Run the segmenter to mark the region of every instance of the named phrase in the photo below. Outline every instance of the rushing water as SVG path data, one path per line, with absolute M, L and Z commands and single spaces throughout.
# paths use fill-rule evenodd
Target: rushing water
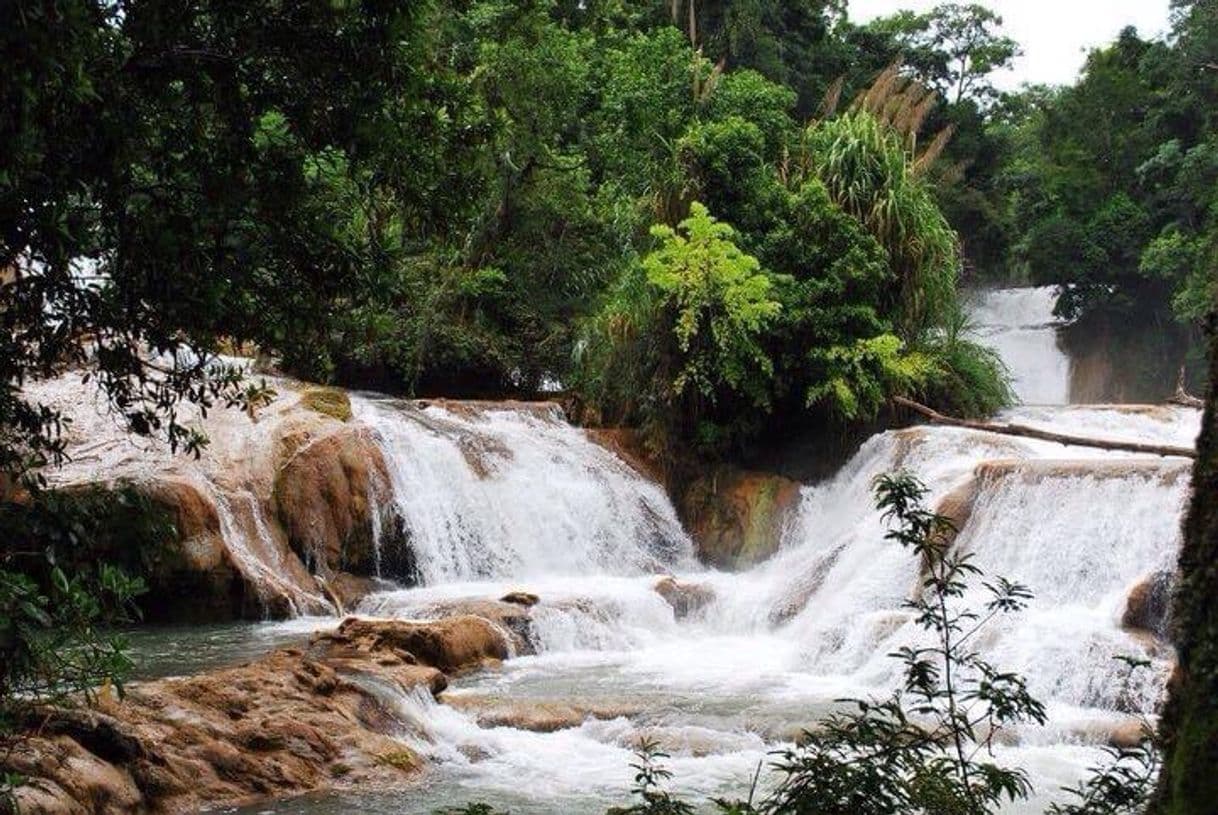
M 1058 332 L 1059 323 L 1052 315 L 1057 296 L 1055 287 L 1026 288 L 982 290 L 972 294 L 970 308 L 972 331 L 978 339 L 998 351 L 1010 372 L 1014 389 L 1024 404 L 1060 405 L 1070 401 L 1070 359 L 1062 349 Z
M 421 813 L 469 801 L 486 801 L 516 813 L 600 813 L 630 789 L 632 752 L 641 737 L 651 737 L 669 754 L 674 787 L 695 796 L 744 796 L 756 770 L 845 696 L 884 695 L 900 680 L 891 652 L 926 637 L 902 607 L 919 580 L 919 565 L 909 553 L 883 540 L 884 525 L 873 505 L 872 482 L 877 474 L 907 468 L 927 483 L 932 504 L 971 486 L 977 499 L 956 543 L 988 571 L 1027 584 L 1036 595 L 1024 613 L 986 625 L 975 642 L 997 667 L 1021 672 L 1051 714 L 1047 728 L 1022 728 L 997 748 L 999 761 L 1026 768 L 1037 786 L 1036 798 L 1009 811 L 1036 813 L 1101 758 L 1099 747 L 1112 726 L 1157 711 L 1173 655 L 1164 645 L 1120 627 L 1128 593 L 1141 579 L 1171 566 L 1179 544 L 1179 518 L 1188 494 L 1187 461 L 1133 456 L 948 428 L 917 428 L 878 434 L 831 481 L 806 487 L 774 558 L 742 574 L 703 571 L 664 493 L 546 407 L 431 405 L 363 397 L 355 399 L 356 417 L 374 429 L 391 471 L 393 507 L 406 526 L 422 588 L 373 594 L 358 611 L 373 616 L 426 619 L 439 602 L 528 589 L 543 598 L 534 611 L 536 653 L 455 681 L 440 703 L 425 694 L 392 699 L 404 724 L 400 738 L 433 761 L 422 782 L 402 790 L 353 790 L 257 806 L 251 813 Z M 975 333 L 1004 354 L 1023 404 L 1009 418 L 1077 433 L 1188 445 L 1198 432 L 1198 413 L 1187 409 L 1067 406 L 1069 362 L 1058 348 L 1049 295 L 1034 289 L 988 293 L 975 304 Z M 560 706 L 595 713 L 553 733 L 479 724 L 476 713 Z M 656 572 L 670 572 L 714 590 L 711 605 L 680 621 L 653 589 Z M 1124 682 L 1120 654 L 1147 659 L 1152 667 L 1131 684 Z M 262 638 L 299 633 L 297 624 L 257 631 Z

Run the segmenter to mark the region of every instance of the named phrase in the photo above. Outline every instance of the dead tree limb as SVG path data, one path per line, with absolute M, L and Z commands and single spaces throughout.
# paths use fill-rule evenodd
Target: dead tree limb
M 1037 439 L 1067 445 L 1080 446 L 1161 456 L 1196 458 L 1195 450 L 1191 448 L 1069 435 L 1057 433 L 1025 425 L 968 420 L 944 415 L 926 406 L 904 397 L 895 396 L 893 402 L 925 416 L 932 424 L 960 427 L 979 431 Z
M 1204 409 L 1204 401 L 1201 399 L 1188 393 L 1186 386 L 1186 371 L 1184 366 L 1181 366 L 1179 371 L 1177 385 L 1173 396 L 1167 400 L 1168 403 L 1192 408 Z

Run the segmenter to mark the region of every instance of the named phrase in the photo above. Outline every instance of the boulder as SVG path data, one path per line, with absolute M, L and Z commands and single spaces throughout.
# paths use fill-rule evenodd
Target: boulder
M 677 619 L 682 619 L 701 610 L 715 599 L 714 591 L 709 586 L 681 581 L 672 576 L 666 576 L 659 579 L 654 585 L 654 589 L 672 608 Z
M 635 716 L 642 712 L 642 707 L 636 702 L 596 701 L 577 701 L 538 699 L 515 699 L 468 693 L 446 693 L 439 698 L 445 704 L 468 713 L 483 727 L 510 727 L 515 729 L 546 733 L 578 727 L 588 720 L 607 720 Z
M 506 632 L 485 618 L 468 614 L 424 623 L 400 621 L 376 621 L 349 617 L 339 627 L 336 636 L 358 644 L 368 651 L 391 649 L 410 653 L 422 664 L 433 666 L 446 673 L 464 672 L 502 661 L 511 655 L 509 638 Z
M 138 488 L 155 503 L 170 514 L 176 535 L 157 550 L 142 552 L 143 575 L 149 591 L 140 598 L 140 606 L 146 620 L 152 622 L 224 621 L 243 618 L 254 613 L 259 604 L 256 590 L 248 585 L 225 545 L 217 509 L 212 499 L 188 479 L 165 477 L 141 483 Z
M 390 482 L 385 460 L 368 427 L 345 425 L 300 442 L 297 435 L 311 431 L 298 431 L 285 437 L 281 444 L 290 454 L 276 472 L 271 504 L 293 550 L 312 570 L 327 575 L 343 571 L 360 576 L 382 576 L 408 580 L 413 573 L 413 560 L 399 523 L 390 506 Z M 379 553 L 374 535 L 376 512 L 382 533 Z
M 500 602 L 529 607 L 536 605 L 539 601 L 538 595 L 521 591 L 512 591 L 500 598 Z
M 1175 578 L 1174 571 L 1162 570 L 1145 577 L 1137 583 L 1129 593 L 1122 619 L 1122 626 L 1131 630 L 1148 632 L 1160 637 L 1167 637 Z

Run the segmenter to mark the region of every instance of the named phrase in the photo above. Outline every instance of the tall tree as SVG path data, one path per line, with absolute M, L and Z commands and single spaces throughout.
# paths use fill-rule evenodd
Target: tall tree
M 872 22 L 869 27 L 893 36 L 905 52 L 910 64 L 921 80 L 936 87 L 950 103 L 957 104 L 968 98 L 984 104 L 996 97 L 997 93 L 989 79 L 995 72 L 1008 68 L 1021 52 L 1016 41 L 1000 33 L 1002 17 L 980 4 L 945 3 L 923 14 L 906 11 Z

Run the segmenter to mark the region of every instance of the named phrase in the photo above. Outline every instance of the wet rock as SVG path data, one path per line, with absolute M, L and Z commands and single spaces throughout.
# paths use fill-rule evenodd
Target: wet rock
M 352 618 L 345 620 L 339 627 L 337 635 L 362 644 L 370 651 L 386 649 L 403 651 L 414 655 L 422 664 L 431 665 L 447 673 L 463 672 L 506 659 L 510 654 L 508 637 L 504 631 L 483 617 L 464 615 L 425 623 L 398 621 L 374 621 Z
M 500 602 L 519 605 L 529 607 L 536 605 L 539 601 L 538 595 L 521 591 L 512 591 L 500 598 Z
M 2 771 L 19 773 L 30 780 L 16 792 L 21 813 L 120 813 L 150 811 L 191 811 L 328 788 L 337 782 L 387 785 L 419 771 L 423 761 L 393 736 L 409 723 L 400 720 L 395 701 L 420 688 L 437 695 L 448 683 L 438 664 L 467 668 L 503 651 L 502 641 L 484 619 L 463 618 L 427 624 L 349 621 L 334 632 L 318 635 L 303 649 L 283 649 L 249 664 L 185 679 L 169 679 L 132 685 L 123 701 L 108 700 L 100 710 L 42 710 L 17 748 L 4 754 Z
M 326 574 L 343 571 L 362 576 L 380 575 L 407 578 L 414 570 L 409 550 L 395 534 L 388 534 L 378 558 L 374 538 L 374 513 L 381 513 L 382 530 L 396 533 L 396 519 L 388 509 L 390 482 L 385 461 L 368 428 L 348 424 L 300 444 L 276 473 L 273 492 L 273 509 L 294 551 L 316 571 Z M 298 445 L 285 439 L 285 450 Z
M 714 591 L 709 586 L 681 581 L 672 576 L 665 576 L 657 581 L 654 586 L 654 590 L 671 606 L 677 619 L 682 619 L 701 610 L 715 599 Z
M 725 569 L 741 569 L 765 560 L 779 548 L 783 526 L 799 500 L 801 484 L 778 475 L 720 467 L 714 474 L 696 480 L 685 491 L 680 502 L 681 515 L 697 545 L 698 556 L 704 563 Z
M 362 610 L 378 616 L 407 616 L 413 619 L 434 620 L 465 616 L 479 617 L 489 622 L 507 636 L 515 656 L 535 654 L 535 639 L 532 623 L 531 611 L 534 606 L 505 600 L 493 600 L 478 598 L 460 598 L 432 602 L 404 609 L 377 608 L 375 604 L 365 606 Z M 524 600 L 536 596 L 521 592 Z
M 936 514 L 946 517 L 952 523 L 954 530 L 948 534 L 950 544 L 965 527 L 970 519 L 978 494 L 978 483 L 974 478 L 969 480 L 950 492 L 941 499 L 935 510 Z
M 645 478 L 665 486 L 669 486 L 669 475 L 663 463 L 649 452 L 639 431 L 632 428 L 591 428 L 585 430 L 588 438 L 608 450 Z
M 149 590 L 139 601 L 145 620 L 157 622 L 222 621 L 242 618 L 260 610 L 257 594 L 247 583 L 225 545 L 218 513 L 213 500 L 189 480 L 168 477 L 144 481 L 139 487 L 152 501 L 170 513 L 177 536 L 156 550 L 142 553 L 142 573 Z
M 1175 580 L 1174 571 L 1161 570 L 1144 578 L 1135 585 L 1128 596 L 1121 624 L 1128 629 L 1148 632 L 1164 638 L 1168 632 L 1171 601 Z
M 643 708 L 637 703 L 608 701 L 580 701 L 529 699 L 511 699 L 467 693 L 449 694 L 441 696 L 441 702 L 472 715 L 482 727 L 509 727 L 522 730 L 546 733 L 578 727 L 590 719 L 607 720 L 638 715 Z

